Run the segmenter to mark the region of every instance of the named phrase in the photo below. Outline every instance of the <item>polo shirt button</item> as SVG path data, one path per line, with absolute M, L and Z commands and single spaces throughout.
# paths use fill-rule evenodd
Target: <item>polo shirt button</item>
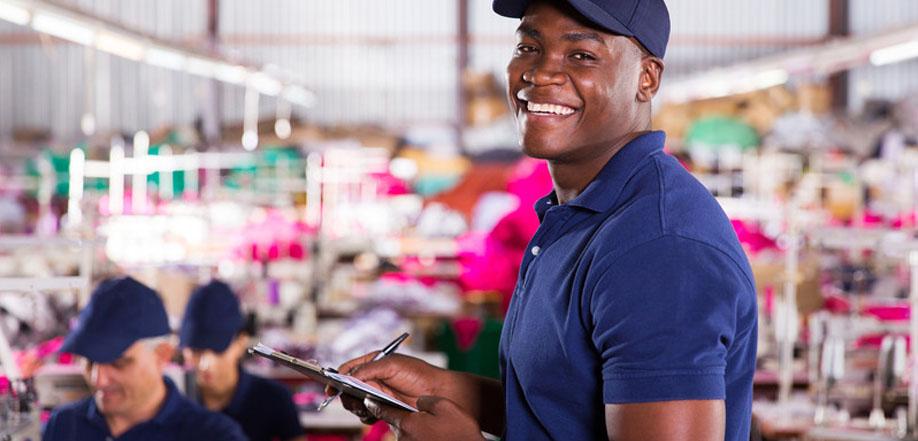
M 531 248 L 531 252 L 533 256 L 537 256 L 538 255 L 540 251 L 540 247 L 539 246 L 535 246 Z

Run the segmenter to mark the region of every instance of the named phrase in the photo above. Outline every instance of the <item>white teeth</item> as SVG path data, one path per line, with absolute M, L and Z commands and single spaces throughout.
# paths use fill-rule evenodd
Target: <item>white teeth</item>
M 571 108 L 565 106 L 553 104 L 545 104 L 539 103 L 527 102 L 527 110 L 531 112 L 542 113 L 546 113 L 566 116 L 571 114 L 575 112 L 575 110 Z

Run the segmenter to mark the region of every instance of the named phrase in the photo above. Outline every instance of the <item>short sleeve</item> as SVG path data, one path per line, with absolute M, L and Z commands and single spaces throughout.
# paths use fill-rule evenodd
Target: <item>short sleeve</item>
M 664 236 L 640 245 L 619 256 L 598 264 L 588 277 L 586 287 L 592 341 L 601 357 L 604 403 L 612 404 L 680 400 L 725 399 L 725 370 L 728 351 L 736 333 L 737 300 L 748 292 L 750 284 L 743 271 L 729 256 L 707 244 L 677 236 Z

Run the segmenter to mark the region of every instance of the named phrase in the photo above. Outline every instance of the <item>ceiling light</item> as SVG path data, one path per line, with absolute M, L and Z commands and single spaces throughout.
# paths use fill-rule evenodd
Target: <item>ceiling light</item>
M 242 140 L 242 144 L 245 150 L 250 151 L 254 150 L 258 144 L 258 136 L 256 132 L 251 130 L 247 130 L 243 133 Z
M 98 36 L 96 40 L 96 47 L 98 50 L 110 53 L 120 57 L 136 61 L 143 59 L 144 53 L 144 48 L 143 43 L 133 38 L 120 35 L 107 31 L 103 31 Z
M 249 85 L 254 88 L 260 93 L 271 96 L 275 96 L 279 94 L 283 87 L 282 83 L 278 80 L 270 76 L 263 72 L 256 72 L 249 77 Z
M 83 45 L 91 46 L 94 39 L 94 32 L 91 28 L 76 21 L 60 16 L 43 12 L 37 12 L 32 21 L 32 26 L 34 30 Z
M 275 126 L 275 132 L 278 137 L 283 140 L 287 139 L 291 136 L 292 132 L 292 128 L 290 120 L 286 118 L 276 119 Z
M 154 46 L 152 46 L 146 49 L 145 60 L 149 64 L 164 68 L 179 71 L 184 70 L 187 58 L 186 56 L 174 50 Z
M 895 63 L 918 57 L 918 40 L 914 40 L 888 47 L 873 51 L 870 55 L 870 60 L 871 64 L 878 66 Z
M 300 86 L 292 85 L 285 88 L 283 92 L 283 97 L 288 101 L 305 107 L 309 107 L 313 106 L 316 100 L 315 94 Z
M 187 61 L 187 65 L 186 69 L 188 73 L 204 77 L 211 78 L 214 74 L 216 64 L 212 61 L 197 57 L 190 57 Z
M 2 2 L 0 5 L 0 19 L 19 25 L 24 25 L 28 24 L 31 15 L 28 10 L 23 7 L 10 3 Z
M 216 79 L 225 82 L 233 84 L 243 84 L 248 76 L 248 72 L 246 68 L 242 66 L 223 63 L 216 64 L 214 74 Z

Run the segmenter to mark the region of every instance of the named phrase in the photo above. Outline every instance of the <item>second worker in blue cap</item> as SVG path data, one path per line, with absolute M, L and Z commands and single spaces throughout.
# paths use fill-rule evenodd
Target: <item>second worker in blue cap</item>
M 186 399 L 163 373 L 173 353 L 167 316 L 163 303 L 155 291 L 129 277 L 105 281 L 99 285 L 80 314 L 77 325 L 65 338 L 61 351 L 75 354 L 83 361 L 92 396 L 54 410 L 42 435 L 45 441 L 113 441 L 184 441 L 210 440 L 217 441 L 245 441 L 245 437 L 237 424 L 225 415 L 208 411 Z
M 286 387 L 273 381 L 249 374 L 240 365 L 246 352 L 250 332 L 246 328 L 238 298 L 226 283 L 215 280 L 195 290 L 188 302 L 180 330 L 180 343 L 183 348 L 186 364 L 195 370 L 196 393 L 194 398 L 208 409 L 224 413 L 238 422 L 251 441 L 292 440 L 305 440 L 304 431 L 299 422 L 298 413 L 292 399 L 292 394 Z

